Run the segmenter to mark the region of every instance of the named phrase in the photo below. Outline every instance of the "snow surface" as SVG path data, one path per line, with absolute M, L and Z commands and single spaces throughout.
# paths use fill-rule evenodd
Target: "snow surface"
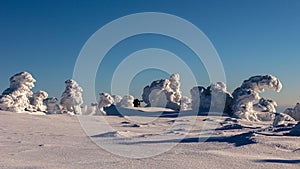
M 82 128 L 76 116 L 70 116 L 65 114 L 46 116 L 34 116 L 27 114 L 18 114 L 4 111 L 0 111 L 0 129 L 1 133 L 0 138 L 0 154 L 1 158 L 0 163 L 0 168 L 62 168 L 103 168 L 107 169 L 114 168 L 199 168 L 207 169 L 216 168 L 246 168 L 253 169 L 257 168 L 288 169 L 298 169 L 300 163 L 299 159 L 300 153 L 300 138 L 293 135 L 299 133 L 300 123 L 296 126 L 273 128 L 271 122 L 251 122 L 241 119 L 237 119 L 224 116 L 223 117 L 207 116 L 198 116 L 196 121 L 187 135 L 179 144 L 164 153 L 150 158 L 134 159 L 124 157 L 112 154 L 108 151 L 98 146 L 87 137 Z M 105 119 L 116 131 L 99 132 L 91 133 L 90 137 L 93 139 L 106 141 L 115 147 L 124 151 L 128 151 L 128 155 L 138 153 L 142 156 L 152 151 L 156 151 L 167 145 L 175 144 L 178 140 L 171 139 L 171 136 L 178 136 L 185 132 L 189 125 L 192 117 L 188 116 L 177 118 L 170 117 L 158 118 L 147 123 L 140 123 L 132 121 L 128 118 L 124 117 L 108 116 L 81 116 L 86 118 L 88 124 L 94 124 L 104 129 L 105 125 L 101 121 Z M 205 122 L 211 122 L 217 124 L 215 130 L 210 131 L 211 137 L 204 142 L 198 142 L 198 140 L 207 137 L 207 132 L 201 130 Z M 151 114 L 151 107 L 144 110 Z M 132 108 L 132 112 L 136 111 L 136 114 L 141 111 Z M 155 140 L 158 135 L 161 141 Z M 150 150 L 148 151 L 138 151 L 140 150 Z

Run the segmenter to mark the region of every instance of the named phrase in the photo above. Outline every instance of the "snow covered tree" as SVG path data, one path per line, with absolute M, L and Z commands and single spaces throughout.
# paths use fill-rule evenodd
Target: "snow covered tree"
M 30 100 L 31 108 L 30 108 L 31 110 L 29 111 L 40 111 L 45 112 L 47 108 L 46 104 L 45 106 L 44 104 L 44 100 L 48 97 L 48 93 L 44 91 L 38 90 L 40 91 L 35 92 L 29 100 Z
M 112 96 L 109 95 L 111 94 L 105 93 L 100 93 L 99 96 L 100 94 L 98 106 L 100 113 L 105 115 L 107 113 L 104 111 L 104 107 L 108 107 L 112 105 L 114 102 L 114 100 Z
M 143 100 L 147 105 L 147 106 L 156 107 L 164 107 L 169 108 L 175 110 L 180 110 L 181 93 L 180 88 L 180 78 L 179 74 L 172 74 L 169 79 L 164 79 L 153 81 L 149 87 L 149 85 L 144 88 L 142 96 Z
M 10 78 L 10 87 L 5 90 L 0 97 L 0 109 L 2 110 L 16 112 L 22 112 L 31 107 L 30 106 L 29 98 L 32 97 L 32 93 L 31 89 L 33 88 L 36 81 L 29 72 L 22 72 L 17 74 L 16 74 Z
M 64 92 L 62 94 L 60 103 L 62 108 L 61 112 L 63 113 L 76 114 L 81 114 L 81 106 L 83 102 L 82 98 L 82 94 L 83 90 L 82 89 L 77 83 L 77 82 L 71 79 L 65 81 L 66 88 Z
M 277 92 L 281 91 L 282 86 L 281 82 L 275 76 L 269 75 L 260 75 L 254 76 L 249 78 L 249 79 L 244 81 L 241 86 L 236 89 L 232 94 L 234 98 L 232 102 L 231 107 L 233 111 L 233 115 L 237 117 L 247 119 L 252 121 L 265 120 L 271 120 L 275 118 L 276 106 L 277 106 L 276 102 L 269 99 L 263 99 L 259 100 L 260 98 L 259 93 L 263 92 L 265 88 L 273 89 Z M 260 103 L 254 105 L 257 100 Z M 261 110 L 265 110 L 262 113 Z

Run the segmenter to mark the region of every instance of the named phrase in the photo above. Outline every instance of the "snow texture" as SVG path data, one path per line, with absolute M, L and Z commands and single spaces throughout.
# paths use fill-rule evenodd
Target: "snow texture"
M 231 106 L 233 112 L 232 112 L 234 116 L 252 121 L 267 120 L 271 120 L 275 116 L 273 112 L 276 112 L 276 106 L 277 106 L 276 102 L 269 99 L 263 99 L 265 98 L 260 99 L 259 93 L 263 92 L 265 88 L 273 89 L 277 92 L 280 92 L 282 85 L 278 78 L 271 75 L 267 75 L 263 76 L 259 75 L 255 76 L 249 78 L 249 79 L 244 81 L 241 86 L 236 89 L 233 93 L 233 100 Z M 259 101 L 259 103 L 257 104 L 254 103 Z M 265 111 L 265 114 L 261 113 Z
M 81 114 L 81 109 L 80 107 L 83 102 L 82 98 L 82 94 L 83 90 L 82 89 L 77 83 L 77 82 L 71 79 L 65 81 L 66 88 L 61 97 L 61 99 L 60 103 L 62 107 L 61 113 L 77 114 Z
M 32 97 L 32 93 L 31 89 L 33 88 L 36 81 L 29 72 L 22 72 L 17 74 L 16 74 L 10 78 L 10 87 L 5 90 L 0 97 L 0 109 L 2 110 L 16 112 L 23 112 L 27 109 L 30 109 L 30 103 L 29 98 Z
M 232 99 L 233 99 L 231 94 L 227 91 L 226 84 L 222 82 L 218 82 L 212 84 L 206 88 L 199 86 L 193 87 L 190 91 L 192 98 L 192 109 L 195 111 L 212 111 L 221 112 L 225 111 L 226 112 L 230 112 L 230 106 Z
M 295 107 L 293 108 L 288 108 L 282 113 L 284 113 L 290 116 L 296 120 L 296 121 L 300 121 L 300 103 L 297 103 Z
M 114 102 L 114 100 L 112 96 L 109 95 L 111 94 L 105 93 L 100 93 L 99 96 L 100 96 L 98 104 L 98 106 L 100 113 L 104 114 L 105 116 L 106 112 L 104 111 L 104 107 L 108 107 L 112 105 Z
M 133 101 L 134 103 L 134 97 L 130 95 L 127 95 L 123 97 L 119 104 L 119 105 L 116 106 L 123 107 L 134 107 Z
M 175 110 L 180 110 L 181 93 L 180 88 L 180 78 L 179 74 L 172 74 L 169 79 L 164 79 L 153 81 L 149 87 L 149 85 L 144 88 L 142 96 L 143 100 L 147 105 L 149 107 L 162 107 L 169 108 Z
M 58 99 L 55 97 L 49 97 L 51 98 L 47 98 L 44 100 L 44 104 L 45 104 L 47 108 L 46 109 L 46 113 L 49 114 L 60 114 L 61 112 L 60 107 L 57 103 Z

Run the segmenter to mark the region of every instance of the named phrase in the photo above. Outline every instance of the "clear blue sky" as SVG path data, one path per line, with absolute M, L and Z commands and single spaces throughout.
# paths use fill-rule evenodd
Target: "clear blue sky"
M 122 16 L 139 12 L 161 12 L 173 14 L 190 21 L 206 34 L 217 50 L 224 66 L 229 90 L 232 91 L 246 79 L 253 75 L 262 74 L 272 74 L 276 76 L 282 81 L 284 87 L 279 95 L 269 91 L 263 95 L 274 99 L 281 105 L 293 105 L 300 100 L 300 80 L 299 76 L 300 70 L 300 1 L 296 0 L 233 0 L 181 1 L 175 0 L 127 1 L 105 0 L 100 1 L 52 0 L 32 0 L 28 1 L 22 0 L 0 0 L 0 90 L 4 90 L 9 85 L 8 78 L 15 73 L 22 71 L 29 71 L 37 80 L 35 90 L 45 90 L 52 96 L 59 97 L 64 89 L 64 81 L 72 77 L 73 69 L 76 59 L 83 45 L 92 34 L 107 23 Z M 110 76 L 115 68 L 122 60 L 127 55 L 135 51 L 145 48 L 155 47 L 168 50 L 180 56 L 185 61 L 193 54 L 185 46 L 169 38 L 156 35 L 141 35 L 124 40 L 113 48 L 106 56 L 98 71 L 96 83 L 96 92 L 109 91 Z M 144 86 L 154 79 L 167 77 L 166 73 L 154 70 L 139 73 L 132 82 L 132 94 L 138 96 Z M 190 65 L 193 70 L 198 73 L 197 78 L 199 85 L 209 86 L 207 74 L 201 63 L 190 61 Z M 188 90 L 194 86 L 183 84 L 184 95 L 188 95 Z

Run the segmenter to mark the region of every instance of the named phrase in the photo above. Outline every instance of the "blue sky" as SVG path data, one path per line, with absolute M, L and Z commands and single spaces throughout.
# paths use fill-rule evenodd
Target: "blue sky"
M 29 1 L 1 0 L 0 5 L 0 90 L 4 90 L 9 85 L 8 78 L 15 73 L 22 71 L 29 71 L 37 80 L 35 90 L 46 90 L 50 96 L 59 97 L 64 89 L 64 81 L 72 77 L 74 65 L 81 49 L 90 36 L 104 25 L 116 19 L 126 15 L 141 12 L 160 12 L 172 14 L 188 20 L 204 32 L 214 45 L 223 63 L 227 79 L 228 90 L 232 91 L 241 84 L 243 80 L 258 74 L 273 74 L 282 81 L 284 89 L 279 93 L 267 92 L 262 95 L 276 100 L 280 105 L 293 105 L 300 100 L 300 80 L 298 76 L 300 59 L 300 1 L 296 0 L 228 0 L 186 1 L 168 0 L 136 1 L 130 0 L 126 1 L 104 0 L 100 1 L 52 0 L 33 0 Z M 145 48 L 160 48 L 171 51 L 186 61 L 196 75 L 199 85 L 209 86 L 209 80 L 202 63 L 191 59 L 193 54 L 187 47 L 171 38 L 157 35 L 139 35 L 125 40 L 115 46 L 105 57 L 98 70 L 95 92 L 109 91 L 111 76 L 116 67 L 126 56 L 135 51 Z M 138 98 L 144 86 L 153 80 L 168 77 L 167 73 L 157 70 L 150 70 L 139 73 L 133 80 L 130 87 L 132 94 Z M 183 82 L 183 93 L 188 96 L 188 90 L 193 87 Z

